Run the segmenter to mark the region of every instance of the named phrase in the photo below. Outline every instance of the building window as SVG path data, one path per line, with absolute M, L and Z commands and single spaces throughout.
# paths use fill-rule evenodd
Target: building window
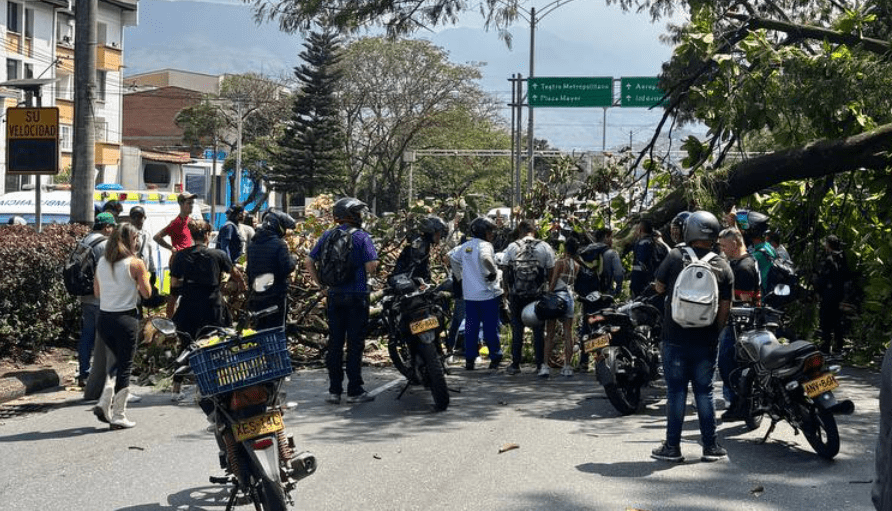
M 72 152 L 72 125 L 60 124 L 60 147 L 62 151 L 68 152 Z
M 26 79 L 34 78 L 33 65 L 33 64 L 26 63 L 25 65 L 24 63 L 24 76 L 22 76 Z
M 73 98 L 73 89 L 72 85 L 73 81 L 73 75 L 59 75 L 58 80 L 55 84 L 55 96 L 57 99 L 71 101 Z
M 12 2 L 7 2 L 7 30 L 10 32 L 21 33 L 21 26 L 20 13 L 21 7 L 19 4 Z
M 104 118 L 96 117 L 94 120 L 95 138 L 97 142 L 102 142 L 108 140 L 108 124 Z
M 157 163 L 147 163 L 144 169 L 143 180 L 145 184 L 152 184 L 166 186 L 170 183 L 170 170 L 166 165 Z
M 57 19 L 57 43 L 64 44 L 64 45 L 73 46 L 74 42 L 74 20 L 71 16 L 60 13 Z
M 25 22 L 24 26 L 25 30 L 25 38 L 33 38 L 34 34 L 34 9 L 25 9 Z
M 13 59 L 7 59 L 6 63 L 7 70 L 6 68 L 7 76 L 7 80 L 14 80 L 19 79 L 19 69 L 20 61 Z
M 96 78 L 97 92 L 96 99 L 101 102 L 105 102 L 106 98 L 106 83 L 107 71 L 97 70 L 96 73 Z
M 107 36 L 107 24 L 102 22 L 97 22 L 97 43 L 100 47 L 106 45 L 108 41 Z

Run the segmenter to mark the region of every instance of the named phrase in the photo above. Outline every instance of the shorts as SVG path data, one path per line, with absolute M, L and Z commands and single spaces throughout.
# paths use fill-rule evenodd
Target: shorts
M 575 305 L 574 298 L 572 292 L 568 289 L 562 289 L 554 291 L 557 296 L 567 304 L 566 312 L 563 317 L 558 319 L 574 319 L 574 309 Z

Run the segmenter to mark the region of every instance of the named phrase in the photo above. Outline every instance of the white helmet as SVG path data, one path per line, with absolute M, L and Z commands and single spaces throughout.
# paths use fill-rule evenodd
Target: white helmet
M 543 321 L 537 315 L 535 310 L 537 301 L 533 301 L 527 305 L 523 308 L 521 316 L 522 322 L 526 327 L 532 328 L 539 327 L 543 325 Z

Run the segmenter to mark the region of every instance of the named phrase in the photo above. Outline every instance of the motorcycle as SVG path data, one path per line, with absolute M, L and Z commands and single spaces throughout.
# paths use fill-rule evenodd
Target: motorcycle
M 597 377 L 604 389 L 610 403 L 623 415 L 635 413 L 641 405 L 641 388 L 660 377 L 659 331 L 661 315 L 659 309 L 645 299 L 632 301 L 614 308 L 612 297 L 595 292 L 581 298 L 584 308 L 592 312 L 584 315 L 579 337 L 580 351 L 595 356 Z
M 779 421 L 786 420 L 797 434 L 801 431 L 815 452 L 823 458 L 832 459 L 839 451 L 840 441 L 835 414 L 847 415 L 854 412 L 854 404 L 849 400 L 837 400 L 832 391 L 840 386 L 834 375 L 839 372 L 840 367 L 836 365 L 828 367 L 823 355 L 813 343 L 801 340 L 786 344 L 779 343 L 774 333 L 783 320 L 783 312 L 767 306 L 754 307 L 731 307 L 731 322 L 737 336 L 735 347 L 737 366 L 731 373 L 729 379 L 738 397 L 738 411 L 743 415 L 747 429 L 756 430 L 766 415 L 771 418 L 771 426 L 760 443 L 766 442 Z M 789 289 L 786 285 L 778 287 L 773 293 L 783 296 Z
M 436 409 L 440 411 L 447 409 L 450 400 L 445 378 L 446 373 L 441 342 L 441 336 L 446 320 L 442 287 L 435 288 L 411 278 L 404 273 L 390 278 L 388 287 L 382 300 L 381 318 L 388 336 L 388 352 L 395 367 L 408 381 L 397 399 L 399 399 L 411 385 L 423 385 L 430 389 Z
M 246 500 L 252 502 L 258 511 L 282 511 L 293 503 L 290 494 L 300 480 L 314 473 L 317 467 L 315 456 L 309 452 L 296 453 L 293 435 L 286 434 L 283 419 L 285 394 L 281 389 L 282 383 L 292 370 L 284 328 L 273 328 L 254 332 L 220 327 L 205 328 L 194 342 L 186 333 L 177 331 L 173 322 L 163 318 L 152 319 L 153 326 L 165 336 L 181 336 L 188 346 L 177 359 L 180 374 L 191 368 L 202 396 L 200 404 L 211 423 L 220 451 L 220 466 L 227 474 L 223 477 L 209 477 L 210 483 L 233 486 L 225 511 Z M 279 307 L 274 306 L 262 311 L 245 313 L 244 318 L 255 319 L 275 312 Z

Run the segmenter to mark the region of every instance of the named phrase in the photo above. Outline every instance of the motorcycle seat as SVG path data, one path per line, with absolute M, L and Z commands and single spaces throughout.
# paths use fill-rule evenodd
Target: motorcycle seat
M 769 369 L 777 369 L 785 365 L 799 356 L 810 353 L 816 350 L 813 343 L 806 341 L 796 341 L 787 345 L 776 344 L 772 343 L 763 345 L 760 350 L 760 357 L 764 366 Z

